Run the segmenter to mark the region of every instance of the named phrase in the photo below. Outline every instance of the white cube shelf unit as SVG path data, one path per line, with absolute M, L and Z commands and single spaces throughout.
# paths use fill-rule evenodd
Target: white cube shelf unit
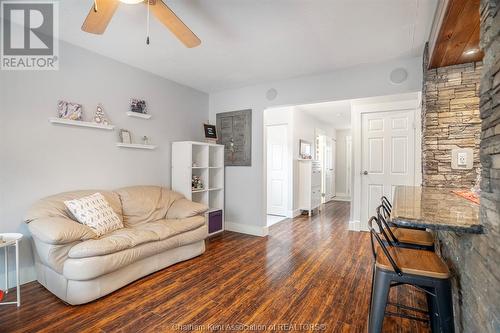
M 199 202 L 209 206 L 211 211 L 220 209 L 224 211 L 224 146 L 216 144 L 190 141 L 183 141 L 172 143 L 172 189 L 182 194 L 187 198 L 195 202 Z M 199 176 L 204 186 L 203 189 L 192 189 L 192 176 Z

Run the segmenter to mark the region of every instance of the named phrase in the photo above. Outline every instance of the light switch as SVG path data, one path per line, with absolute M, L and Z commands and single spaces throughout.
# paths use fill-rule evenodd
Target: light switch
M 467 153 L 463 152 L 459 152 L 457 155 L 457 165 L 460 166 L 466 166 L 467 164 Z

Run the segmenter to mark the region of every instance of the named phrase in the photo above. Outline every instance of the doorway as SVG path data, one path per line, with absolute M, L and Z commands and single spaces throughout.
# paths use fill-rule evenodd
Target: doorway
M 267 173 L 267 225 L 269 226 L 278 222 L 287 217 L 290 188 L 289 179 L 288 148 L 288 124 L 279 124 L 277 125 L 267 125 L 266 128 Z
M 335 196 L 333 200 L 340 201 L 351 201 L 351 187 L 352 151 L 351 128 L 344 128 L 336 130 L 335 151 L 335 173 L 334 171 L 335 179 Z
M 335 148 L 336 146 L 335 139 L 325 134 L 325 132 L 319 129 L 316 129 L 316 149 L 315 153 L 316 159 L 320 162 L 322 170 L 321 191 L 321 203 L 325 203 L 331 201 L 335 196 L 336 191 L 335 188 L 335 172 L 334 168 L 335 164 Z

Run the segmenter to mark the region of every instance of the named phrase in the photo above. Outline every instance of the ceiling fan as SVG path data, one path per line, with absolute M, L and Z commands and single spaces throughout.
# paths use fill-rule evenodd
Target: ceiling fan
M 94 3 L 89 13 L 82 26 L 82 30 L 89 33 L 98 34 L 103 34 L 105 30 L 120 2 L 128 4 L 137 4 L 142 3 L 149 6 L 154 16 L 174 34 L 186 47 L 191 48 L 195 47 L 201 44 L 200 40 L 176 15 L 162 0 L 94 0 Z

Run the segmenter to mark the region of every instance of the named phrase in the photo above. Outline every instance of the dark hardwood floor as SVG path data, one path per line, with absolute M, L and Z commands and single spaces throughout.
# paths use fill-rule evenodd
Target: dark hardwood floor
M 226 332 L 233 328 L 233 332 L 242 331 L 262 332 L 266 324 L 268 331 L 279 332 L 304 331 L 343 332 L 366 332 L 372 260 L 368 233 L 351 232 L 347 230 L 350 203 L 334 202 L 326 205 L 322 213 L 309 218 L 305 216 L 283 221 L 271 227 L 269 237 L 263 238 L 228 232 L 207 241 L 207 252 L 201 256 L 172 266 L 141 279 L 105 297 L 86 305 L 76 306 L 65 305 L 35 281 L 22 286 L 22 306 L 18 309 L 14 306 L 0 306 L 0 332 L 171 332 L 194 331 Z M 384 323 L 384 332 L 429 332 L 425 323 L 387 316 Z M 420 295 L 401 287 L 392 289 L 390 299 L 414 306 L 426 307 L 425 302 Z M 291 329 L 285 325 L 296 325 Z

